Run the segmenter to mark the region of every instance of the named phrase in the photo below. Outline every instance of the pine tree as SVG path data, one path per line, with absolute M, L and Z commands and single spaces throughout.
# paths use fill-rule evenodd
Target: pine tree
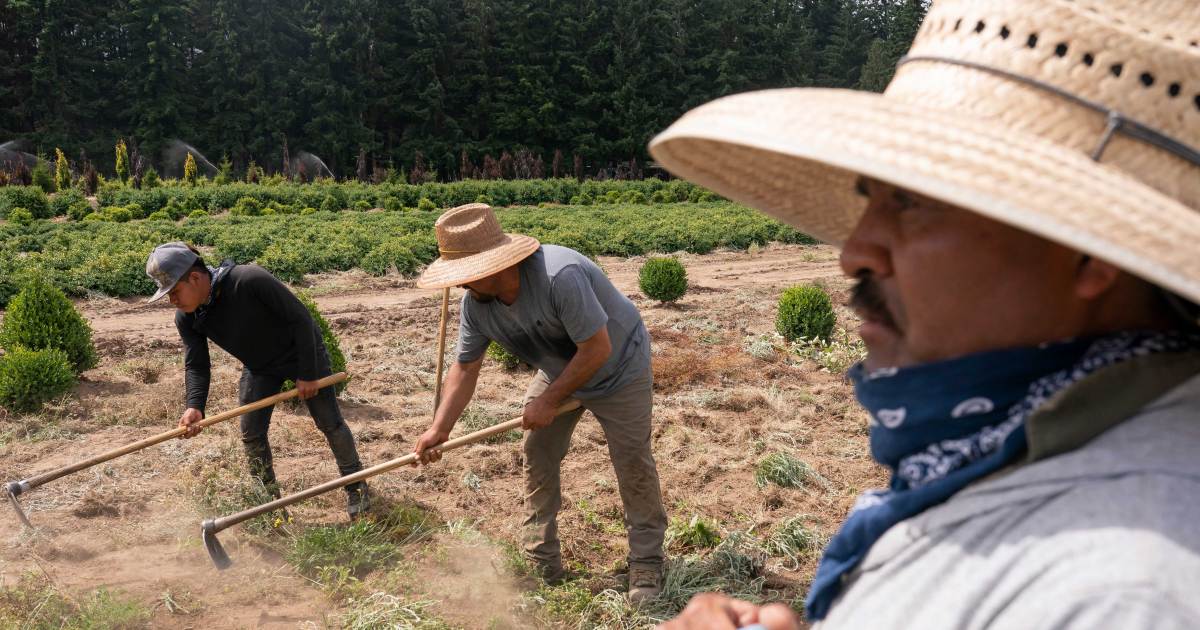
M 56 190 L 61 191 L 68 190 L 71 186 L 71 176 L 68 162 L 66 156 L 60 149 L 56 147 L 55 184 Z

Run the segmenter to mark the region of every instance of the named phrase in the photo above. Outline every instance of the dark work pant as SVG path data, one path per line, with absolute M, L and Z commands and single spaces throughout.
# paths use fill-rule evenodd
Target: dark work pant
M 317 395 L 305 401 L 317 428 L 325 435 L 342 476 L 358 472 L 362 467 L 351 431 L 342 416 L 337 402 L 334 385 L 319 390 Z M 240 419 L 242 437 L 251 473 L 271 489 L 276 482 L 268 435 L 273 405 L 242 415 Z M 281 376 L 255 373 L 243 368 L 239 386 L 239 402 L 244 405 L 279 393 L 286 378 Z M 360 484 L 352 484 L 345 489 L 350 492 L 357 488 Z

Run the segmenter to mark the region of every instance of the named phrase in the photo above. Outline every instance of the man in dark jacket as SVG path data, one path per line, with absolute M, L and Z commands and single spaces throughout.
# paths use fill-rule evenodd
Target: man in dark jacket
M 178 424 L 187 429 L 184 438 L 199 434 L 209 390 L 210 372 L 209 339 L 244 364 L 239 386 L 239 404 L 251 403 L 279 392 L 285 381 L 293 379 L 318 428 L 325 434 L 342 476 L 362 470 L 351 431 L 342 418 L 333 386 L 317 390 L 316 380 L 332 373 L 330 362 L 320 331 L 306 308 L 284 284 L 258 265 L 236 265 L 228 260 L 216 268 L 207 267 L 198 251 L 180 241 L 157 246 L 147 261 L 146 271 L 159 287 L 151 302 L 166 296 L 177 309 L 175 322 L 185 347 L 187 408 Z M 273 469 L 268 433 L 273 407 L 267 407 L 241 416 L 241 432 L 251 471 L 275 497 L 279 492 Z M 367 507 L 367 489 L 364 481 L 347 486 L 349 516 L 356 519 Z

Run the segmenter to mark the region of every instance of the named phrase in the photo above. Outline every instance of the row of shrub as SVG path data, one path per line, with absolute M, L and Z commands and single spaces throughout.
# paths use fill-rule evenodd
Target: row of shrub
M 112 296 L 147 295 L 154 290 L 143 270 L 150 249 L 166 241 L 183 240 L 205 248 L 212 263 L 228 258 L 240 263 L 257 262 L 288 282 L 298 282 L 305 274 L 359 268 L 373 274 L 413 274 L 438 255 L 432 227 L 440 212 L 415 210 L 408 212 L 336 213 L 319 211 L 301 216 L 197 216 L 179 222 L 151 219 L 121 223 L 107 222 L 0 224 L 0 308 L 16 290 L 12 275 L 29 268 L 38 270 L 69 295 L 81 296 L 93 291 Z M 546 243 L 561 244 L 590 255 L 632 256 L 655 252 L 705 253 L 719 247 L 744 249 L 754 243 L 781 242 L 813 242 L 809 237 L 751 210 L 725 201 L 700 204 L 568 206 L 550 208 L 522 207 L 499 210 L 498 215 L 505 230 L 531 235 Z
M 133 219 L 145 218 L 162 210 L 171 218 L 177 219 L 199 210 L 214 214 L 230 210 L 252 215 L 269 208 L 280 214 L 301 214 L 305 208 L 329 211 L 358 210 L 381 208 L 389 210 L 446 208 L 473 202 L 484 202 L 495 206 L 555 204 L 590 205 L 596 203 L 663 203 L 712 201 L 718 199 L 713 193 L 682 180 L 665 181 L 657 179 L 625 181 L 558 179 L 534 180 L 469 180 L 447 183 L 405 184 L 344 182 L 256 184 L 239 183 L 199 186 L 172 185 L 140 189 L 118 186 L 106 186 L 97 193 L 99 205 L 130 208 Z M 50 197 L 38 186 L 0 186 L 0 218 L 6 218 L 12 208 L 26 208 L 36 220 L 63 215 L 80 221 L 93 211 L 79 190 L 69 188 Z

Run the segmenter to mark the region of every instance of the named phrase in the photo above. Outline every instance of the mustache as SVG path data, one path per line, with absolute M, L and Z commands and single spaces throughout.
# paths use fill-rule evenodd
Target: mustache
M 857 276 L 858 280 L 852 290 L 847 306 L 866 319 L 880 322 L 892 328 L 897 329 L 895 320 L 887 306 L 882 289 L 877 280 L 869 273 L 864 273 Z

